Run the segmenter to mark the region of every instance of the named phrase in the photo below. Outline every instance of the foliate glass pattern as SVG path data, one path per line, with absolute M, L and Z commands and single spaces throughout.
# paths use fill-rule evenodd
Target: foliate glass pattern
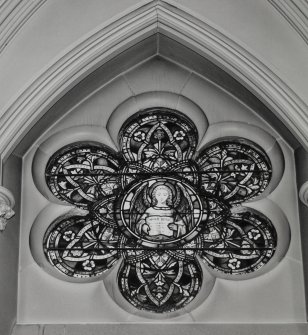
M 262 150 L 255 145 L 242 140 L 237 141 L 229 140 L 225 140 L 213 145 L 201 152 L 196 162 L 202 171 L 202 187 L 207 191 L 225 199 L 230 204 L 235 204 L 244 202 L 261 194 L 265 190 L 269 183 L 271 176 L 271 165 L 269 159 Z
M 121 258 L 122 263 L 118 271 L 118 287 L 123 297 L 137 309 L 158 313 L 171 312 L 186 307 L 204 289 L 205 281 L 200 260 L 214 272 L 223 273 L 231 278 L 256 271 L 268 263 L 274 254 L 277 244 L 276 230 L 270 220 L 258 211 L 243 207 L 241 203 L 260 197 L 269 184 L 272 174 L 270 160 L 260 146 L 241 138 L 226 138 L 211 144 L 197 152 L 198 132 L 191 120 L 177 111 L 157 108 L 138 113 L 128 119 L 119 132 L 120 153 L 116 153 L 111 149 L 98 143 L 77 143 L 64 147 L 51 157 L 46 168 L 46 182 L 51 192 L 59 199 L 84 210 L 85 215 L 58 218 L 45 233 L 43 244 L 46 258 L 62 274 L 70 277 L 83 278 L 98 276 L 107 271 Z
M 56 197 L 79 207 L 88 208 L 89 203 L 94 203 L 103 198 L 113 194 L 119 186 L 119 177 L 116 172 L 118 171 L 120 163 L 116 153 L 108 147 L 91 143 L 85 144 L 81 143 L 73 146 L 69 146 L 64 148 L 51 158 L 46 169 L 46 181 L 49 188 Z

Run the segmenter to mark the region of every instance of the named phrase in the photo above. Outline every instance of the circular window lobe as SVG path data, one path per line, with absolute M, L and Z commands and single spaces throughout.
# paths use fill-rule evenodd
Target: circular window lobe
M 270 261 L 274 254 L 277 246 L 277 234 L 273 225 L 269 219 L 258 212 L 247 208 L 242 208 L 234 212 L 225 220 L 208 226 L 206 230 L 201 236 L 203 243 L 203 249 L 201 256 L 204 262 L 217 271 L 232 275 L 238 275 L 250 273 L 255 271 L 262 267 Z
M 197 158 L 197 162 L 201 170 L 202 178 L 202 189 L 224 199 L 230 204 L 238 204 L 256 197 L 263 193 L 270 181 L 272 172 L 270 160 L 264 151 L 254 143 L 243 139 L 232 139 L 228 140 L 223 140 L 204 149 Z
M 118 192 L 120 184 L 120 179 L 118 173 L 120 163 L 116 153 L 111 148 L 93 143 L 79 143 L 65 147 L 60 150 L 53 155 L 47 164 L 45 176 L 47 184 L 53 195 L 60 199 L 76 206 L 86 208 L 87 206 Z
M 156 251 L 151 253 L 145 258 L 134 263 L 123 263 L 118 275 L 118 284 L 123 297 L 138 309 L 158 313 L 171 312 L 183 308 L 193 300 L 200 290 L 202 283 L 202 270 L 197 260 L 191 260 L 187 262 L 178 259 L 163 251 Z
M 198 141 L 198 134 L 195 126 L 190 119 L 185 116 L 184 114 L 167 109 L 154 109 L 141 112 L 128 119 L 120 130 L 119 139 L 121 150 L 126 161 L 131 162 L 137 162 L 156 171 L 166 169 L 175 163 L 187 160 L 193 157 Z
M 118 230 L 112 227 L 104 225 L 98 221 L 92 219 L 88 216 L 84 217 L 73 216 L 68 218 L 64 218 L 53 223 L 47 230 L 44 237 L 43 246 L 45 255 L 49 262 L 60 272 L 70 277 L 81 278 L 86 278 L 98 276 L 113 266 L 118 257 L 118 252 L 117 247 L 119 236 Z

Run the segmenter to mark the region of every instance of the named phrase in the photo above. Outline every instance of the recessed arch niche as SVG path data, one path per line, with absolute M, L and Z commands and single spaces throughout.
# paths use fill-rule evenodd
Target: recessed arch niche
M 275 208 L 281 207 L 282 194 L 295 181 L 291 178 L 284 179 L 283 171 L 291 176 L 295 166 L 289 163 L 292 155 L 291 147 L 297 143 L 288 130 L 280 123 L 274 123 L 275 117 L 263 117 L 270 115 L 269 110 L 254 96 L 248 90 L 211 62 L 166 36 L 154 35 L 133 46 L 85 78 L 61 98 L 37 123 L 31 130 L 24 141 L 16 148 L 16 152 L 24 157 L 24 181 L 23 208 L 25 217 L 21 229 L 21 249 L 25 251 L 21 259 L 22 272 L 20 298 L 23 302 L 22 307 L 33 298 L 27 293 L 34 289 L 31 283 L 38 282 L 44 292 L 49 286 L 57 287 L 59 292 L 48 298 L 51 302 L 45 304 L 47 297 L 42 296 L 41 311 L 37 312 L 28 308 L 26 313 L 20 306 L 19 314 L 21 322 L 58 322 L 60 311 L 53 313 L 50 308 L 56 301 L 58 295 L 66 298 L 68 303 L 75 306 L 68 322 L 75 323 L 80 322 L 80 318 L 89 323 L 112 322 L 120 319 L 125 322 L 132 319 L 128 311 L 120 307 L 121 299 L 112 300 L 113 288 L 107 290 L 101 281 L 80 284 L 63 282 L 42 270 L 44 264 L 33 259 L 28 241 L 30 232 L 37 216 L 41 222 L 44 213 L 51 212 L 54 205 L 40 193 L 34 182 L 39 165 L 33 165 L 33 158 L 36 152 L 41 152 L 41 156 L 50 155 L 62 146 L 79 138 L 99 141 L 116 148 L 116 129 L 122 127 L 115 122 L 122 122 L 133 113 L 149 107 L 168 107 L 189 114 L 202 113 L 196 120 L 203 124 L 200 131 L 202 145 L 206 142 L 206 136 L 211 141 L 214 137 L 215 127 L 222 132 L 222 136 L 233 136 L 237 126 L 242 135 L 259 142 L 264 141 L 264 134 L 272 134 L 265 150 L 270 153 L 275 151 L 280 165 L 279 179 L 264 206 L 267 216 L 275 218 Z M 279 276 L 284 267 L 295 266 L 291 260 L 299 252 L 298 247 L 290 238 L 287 228 L 284 240 L 286 246 L 281 254 L 286 255 L 281 262 L 278 261 L 270 272 L 251 280 L 261 300 L 262 281 L 276 282 L 271 277 Z M 218 315 L 210 314 L 211 306 L 210 301 L 216 300 L 219 305 L 224 306 L 217 288 L 220 284 L 227 290 L 234 290 L 232 281 L 221 278 L 209 298 L 199 303 L 197 308 L 190 312 L 193 316 L 209 322 L 218 322 Z M 261 307 L 252 317 L 240 309 L 227 317 L 224 321 L 240 322 L 244 315 L 248 322 L 264 322 L 268 320 L 266 314 Z M 89 295 L 92 290 L 99 292 L 94 299 L 99 308 L 86 316 L 81 313 L 82 304 L 89 299 Z M 298 222 L 291 222 L 290 218 L 296 209 L 291 206 L 288 210 L 288 218 L 279 212 L 278 217 L 290 223 L 291 235 L 299 237 L 299 229 Z M 279 311 L 275 317 L 277 322 L 288 315 L 289 320 L 298 320 L 303 313 L 295 313 L 292 306 Z M 191 314 L 180 313 L 170 318 L 192 322 Z M 136 313 L 135 321 L 146 322 L 153 319 L 143 314 Z M 254 298 L 249 296 L 251 290 L 244 280 L 243 299 Z M 34 206 L 27 202 L 26 195 L 29 191 L 33 196 L 31 201 Z M 252 204 L 247 205 L 259 210 L 261 206 Z M 66 213 L 66 209 L 59 206 L 57 211 Z M 158 39 L 160 44 L 158 56 L 156 47 Z M 31 239 L 32 248 L 38 241 Z M 108 304 L 109 311 L 101 313 Z M 300 274 L 298 267 L 293 275 Z M 45 163 L 41 163 L 41 175 Z M 302 287 L 303 283 L 299 281 L 297 287 Z M 261 129 L 254 133 L 251 129 Z M 74 290 L 78 290 L 79 294 L 75 295 Z M 206 131 L 208 126 L 210 131 L 207 135 Z M 271 201 L 277 204 L 271 207 Z M 108 284 L 108 276 L 104 281 Z M 222 129 L 227 129 L 224 135 Z M 171 320 L 166 316 L 165 321 Z M 210 315 L 204 319 L 205 314 Z M 161 100 L 161 106 L 157 106 Z M 205 132 L 205 140 L 202 139 Z

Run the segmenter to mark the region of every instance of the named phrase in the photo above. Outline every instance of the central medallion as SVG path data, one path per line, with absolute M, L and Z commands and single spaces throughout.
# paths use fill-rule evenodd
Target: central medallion
M 164 247 L 170 247 L 181 244 L 185 244 L 194 238 L 201 230 L 200 223 L 206 220 L 208 215 L 205 202 L 201 200 L 194 190 L 189 184 L 172 177 L 152 177 L 138 182 L 132 185 L 127 191 L 124 196 L 119 199 L 117 207 L 117 221 L 122 230 L 123 234 L 130 238 L 136 238 L 141 245 L 151 248 Z

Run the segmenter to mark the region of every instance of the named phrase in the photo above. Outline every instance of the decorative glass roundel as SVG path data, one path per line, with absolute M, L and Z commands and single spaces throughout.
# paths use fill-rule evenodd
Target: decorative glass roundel
M 202 231 L 200 223 L 206 221 L 207 213 L 206 207 L 194 189 L 187 183 L 171 177 L 151 177 L 132 185 L 121 200 L 117 217 L 118 224 L 122 229 L 124 235 L 138 239 L 141 245 L 153 248 L 169 247 L 187 243 Z
M 55 196 L 60 199 L 68 202 L 77 206 L 87 208 L 89 203 L 94 203 L 99 199 L 113 194 L 119 186 L 119 177 L 116 173 L 119 167 L 119 159 L 114 151 L 108 147 L 92 143 L 78 143 L 74 145 L 66 147 L 60 150 L 49 160 L 46 171 L 46 181 L 50 189 Z
M 275 252 L 277 241 L 275 228 L 269 219 L 257 211 L 240 205 L 261 195 L 271 180 L 271 163 L 264 151 L 258 145 L 241 138 L 226 138 L 211 144 L 196 154 L 198 134 L 192 121 L 177 111 L 156 108 L 135 114 L 125 122 L 119 133 L 120 153 L 98 143 L 75 143 L 62 148 L 51 157 L 46 168 L 46 182 L 53 195 L 62 201 L 83 209 L 86 214 L 59 218 L 46 231 L 43 242 L 46 258 L 62 274 L 70 277 L 85 278 L 101 275 L 121 259 L 122 263 L 118 271 L 118 286 L 123 298 L 138 309 L 158 313 L 171 312 L 186 307 L 203 290 L 206 282 L 200 261 L 214 273 L 221 274 L 230 279 L 256 271 L 269 262 Z

